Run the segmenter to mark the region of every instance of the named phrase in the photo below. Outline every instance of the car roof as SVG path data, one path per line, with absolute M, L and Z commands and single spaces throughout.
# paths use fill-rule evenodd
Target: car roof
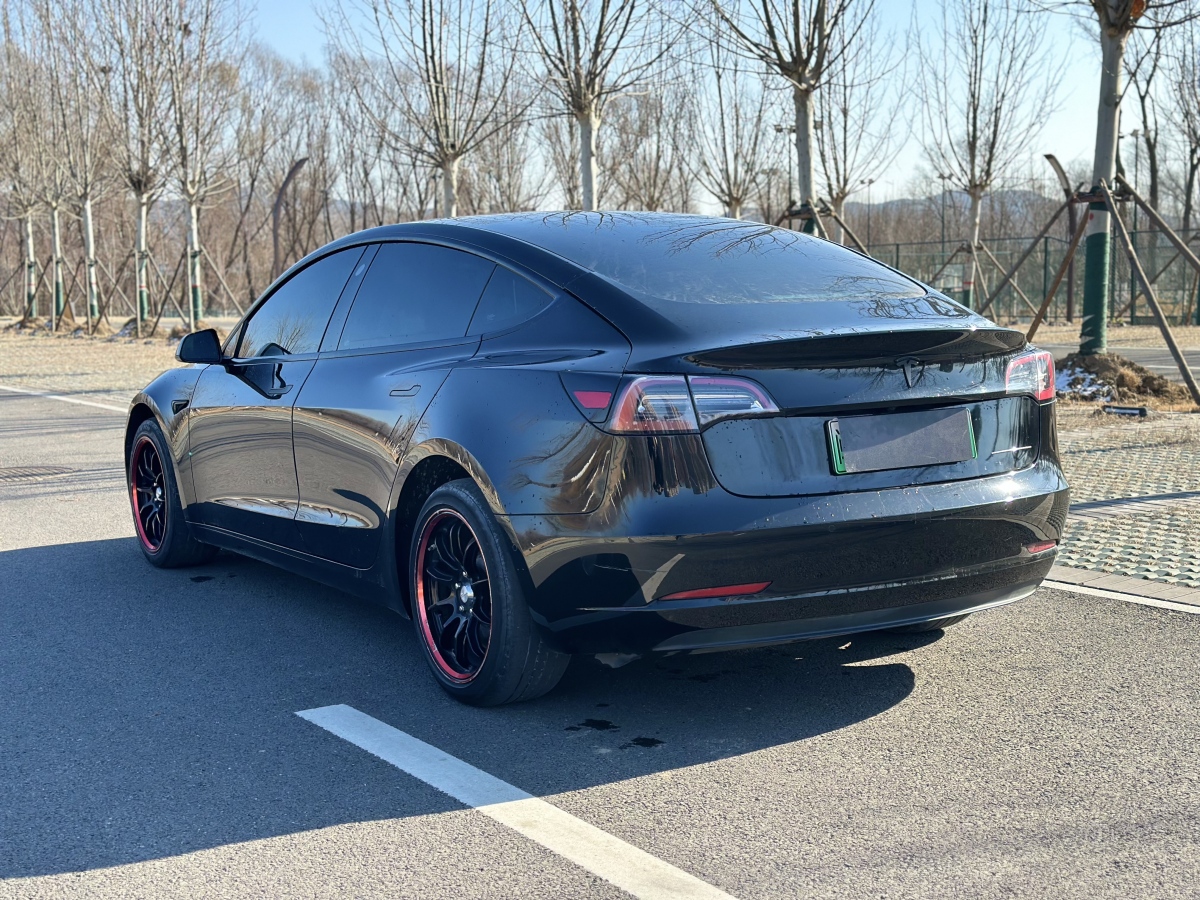
M 620 329 L 635 344 L 671 345 L 695 349 L 871 331 L 934 328 L 996 329 L 993 323 L 876 260 L 821 239 L 758 222 L 679 213 L 558 211 L 496 214 L 385 225 L 346 236 L 321 249 L 314 257 L 345 247 L 380 241 L 427 240 L 455 244 L 510 261 L 580 299 Z M 770 271 L 777 260 L 783 259 L 782 271 Z

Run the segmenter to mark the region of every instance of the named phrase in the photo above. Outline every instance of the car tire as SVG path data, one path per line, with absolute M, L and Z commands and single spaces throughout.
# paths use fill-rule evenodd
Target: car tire
M 425 658 L 438 684 L 455 699 L 474 706 L 492 706 L 532 699 L 548 692 L 559 682 L 571 657 L 550 647 L 534 624 L 513 556 L 518 552 L 497 522 L 478 487 L 468 478 L 442 485 L 429 496 L 417 519 L 409 555 L 408 584 L 415 630 Z
M 937 630 L 941 630 L 956 624 L 969 617 L 969 613 L 960 615 L 951 616 L 888 629 L 888 633 L 897 634 L 908 634 L 929 632 Z
M 159 568 L 172 568 L 198 565 L 211 561 L 218 549 L 195 539 L 184 517 L 169 446 L 157 422 L 151 418 L 140 425 L 132 439 L 127 476 L 127 488 L 131 503 L 138 545 L 147 561 Z

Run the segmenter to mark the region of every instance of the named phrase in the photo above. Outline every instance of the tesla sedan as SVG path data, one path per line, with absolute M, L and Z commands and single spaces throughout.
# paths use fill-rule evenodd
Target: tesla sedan
M 222 343 L 213 330 L 188 335 L 177 348 L 182 366 L 157 377 L 132 403 L 126 437 L 128 483 L 139 545 L 153 566 L 203 563 L 221 547 L 287 568 L 381 603 L 410 618 L 432 675 L 449 694 L 469 704 L 492 705 L 539 696 L 557 684 L 572 654 L 596 654 L 613 663 L 644 654 L 707 652 L 885 629 L 932 630 L 1031 594 L 1051 568 L 1069 502 L 1057 455 L 1052 357 L 895 269 L 833 243 L 756 223 L 669 214 L 536 213 L 385 226 L 336 240 L 296 264 L 272 285 Z

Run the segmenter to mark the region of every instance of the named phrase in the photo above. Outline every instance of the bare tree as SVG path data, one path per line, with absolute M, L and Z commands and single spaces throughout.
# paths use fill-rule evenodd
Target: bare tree
M 325 31 L 341 57 L 360 60 L 359 78 L 351 82 L 361 108 L 394 146 L 424 159 L 441 171 L 444 202 L 443 215 L 457 215 L 457 185 L 460 160 L 526 110 L 509 106 L 513 96 L 508 87 L 518 62 L 512 48 L 517 36 L 506 34 L 498 0 L 358 0 L 352 5 L 369 23 L 369 28 L 351 20 L 341 5 L 328 10 Z M 367 97 L 388 104 L 382 110 L 365 102 Z M 397 117 L 406 125 L 401 131 L 394 128 Z
M 827 67 L 824 86 L 816 95 L 820 127 L 816 128 L 816 143 L 820 162 L 822 190 L 837 216 L 843 218 L 846 199 L 865 184 L 878 179 L 896 158 L 903 143 L 895 140 L 895 129 L 904 107 L 903 85 L 909 82 L 899 71 L 901 64 L 891 49 L 895 44 L 891 35 L 881 35 L 877 16 L 872 13 L 866 17 L 854 45 L 840 47 Z M 832 39 L 836 42 L 844 42 L 847 32 L 841 31 Z
M 204 301 L 199 220 L 201 207 L 212 193 L 224 186 L 222 181 L 228 153 L 226 132 L 237 91 L 236 65 L 240 60 L 240 11 L 233 0 L 174 0 L 156 23 L 166 57 L 171 152 L 177 187 L 187 207 L 187 280 L 190 324 L 193 329 L 204 313 Z
M 597 135 L 608 100 L 639 85 L 673 44 L 673 36 L 681 32 L 664 18 L 647 15 L 648 0 L 519 0 L 530 37 L 547 77 L 568 115 L 574 119 L 578 132 L 580 205 L 586 210 L 596 209 L 599 198 L 597 187 Z M 563 183 L 568 197 L 572 191 Z
M 1171 33 L 1168 52 L 1172 63 L 1169 68 L 1168 101 L 1177 124 L 1179 141 L 1183 152 L 1184 172 L 1182 192 L 1182 228 L 1186 231 L 1191 228 L 1197 185 L 1197 174 L 1200 170 L 1200 31 L 1194 28 L 1179 28 Z
M 473 168 L 472 209 L 479 213 L 503 212 L 536 209 L 547 195 L 547 175 L 536 153 L 537 122 L 529 118 L 519 118 L 510 121 L 480 145 Z M 515 108 L 528 108 L 531 102 L 525 97 L 515 97 L 510 105 Z
M 1028 11 L 1014 7 L 1004 0 L 942 0 L 939 43 L 931 47 L 927 40 L 919 44 L 921 102 L 924 117 L 923 142 L 925 154 L 938 172 L 949 176 L 971 198 L 966 241 L 973 255 L 979 243 L 982 198 L 996 180 L 1010 172 L 1053 112 L 1056 67 L 1052 65 L 1046 40 Z
M 743 52 L 762 62 L 774 73 L 786 80 L 791 87 L 795 117 L 794 121 L 797 158 L 797 191 L 801 202 L 813 201 L 816 195 L 814 146 L 814 95 L 822 85 L 831 66 L 838 65 L 840 55 L 853 51 L 874 8 L 874 0 L 764 0 L 749 5 L 729 0 L 709 0 L 720 22 L 729 30 Z
M 691 117 L 682 85 L 668 82 L 645 91 L 616 99 L 613 103 L 612 125 L 613 151 L 611 155 L 612 176 L 621 190 L 621 206 L 626 209 L 687 211 L 691 205 L 689 148 L 693 144 L 690 125 Z
M 1097 27 L 1101 52 L 1101 74 L 1092 178 L 1094 190 L 1102 183 L 1111 184 L 1116 173 L 1121 105 L 1124 95 L 1125 53 L 1131 34 L 1136 30 L 1160 31 L 1196 21 L 1197 13 L 1195 0 L 1032 0 L 1034 6 L 1046 10 L 1070 12 L 1084 17 Z M 1084 312 L 1080 348 L 1084 354 L 1103 353 L 1107 347 L 1107 322 L 1109 315 L 1109 280 L 1111 237 L 1109 215 L 1102 200 L 1091 205 L 1087 227 Z
M 730 218 L 740 219 L 759 179 L 766 155 L 765 121 L 769 100 L 761 75 L 747 70 L 743 62 L 727 52 L 719 40 L 710 39 L 691 81 L 699 86 L 691 110 L 695 123 L 695 149 L 693 170 L 699 183 L 719 201 Z
M 112 120 L 105 110 L 109 97 L 106 88 L 108 67 L 96 38 L 97 18 L 93 5 L 77 0 L 40 0 L 36 8 L 45 49 L 44 57 L 50 96 L 50 113 L 56 118 L 55 129 L 60 139 L 52 151 L 62 169 L 70 188 L 75 209 L 80 218 L 84 257 L 84 281 L 88 323 L 99 322 L 100 296 L 97 268 L 94 205 L 102 194 L 108 180 L 111 135 L 107 127 Z
M 1137 100 L 1140 117 L 1140 127 L 1138 137 L 1146 153 L 1147 169 L 1147 199 L 1157 210 L 1160 200 L 1160 159 L 1159 154 L 1160 138 L 1159 109 L 1156 80 L 1162 69 L 1164 62 L 1162 32 L 1135 32 L 1132 41 L 1132 58 L 1127 60 L 1129 81 Z
M 161 172 L 166 151 L 163 124 L 167 120 L 168 99 L 167 76 L 168 58 L 165 45 L 159 40 L 158 24 L 167 18 L 172 0 L 98 0 L 99 16 L 97 31 L 103 54 L 101 72 L 107 75 L 107 91 L 111 100 L 100 108 L 112 118 L 110 129 L 114 137 L 116 165 L 136 204 L 136 234 L 133 248 L 136 298 L 136 332 L 139 337 L 149 313 L 150 297 L 149 214 L 163 187 Z
M 35 247 L 34 220 L 41 206 L 39 155 L 44 134 L 44 97 L 39 95 L 41 72 L 36 61 L 25 50 L 25 22 L 6 6 L 0 23 L 3 28 L 3 67 L 0 74 L 0 164 L 8 191 L 7 215 L 22 221 L 25 275 L 24 320 L 33 320 L 40 314 L 37 305 L 38 264 Z

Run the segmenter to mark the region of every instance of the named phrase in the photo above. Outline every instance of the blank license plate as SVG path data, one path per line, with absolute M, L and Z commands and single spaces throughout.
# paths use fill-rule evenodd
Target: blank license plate
M 829 420 L 826 425 L 833 470 L 838 474 L 856 473 L 957 463 L 978 457 L 970 410 L 958 408 L 851 417 Z

